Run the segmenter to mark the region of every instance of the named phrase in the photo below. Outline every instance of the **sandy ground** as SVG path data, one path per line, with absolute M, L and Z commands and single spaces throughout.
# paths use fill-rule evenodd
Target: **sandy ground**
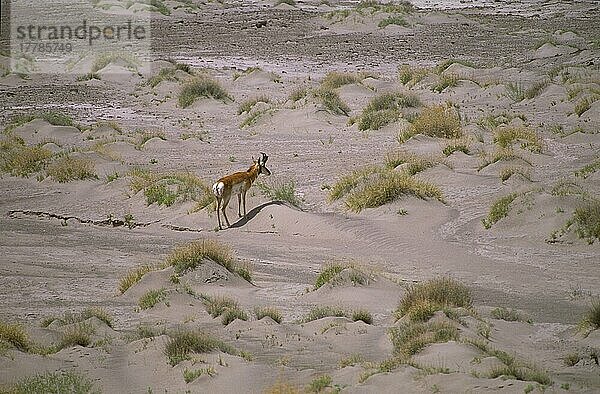
M 330 6 L 308 1 L 292 7 L 263 2 L 198 4 L 198 9 L 178 9 L 169 16 L 153 16 L 153 73 L 141 76 L 114 64 L 99 72 L 101 80 L 79 81 L 72 75 L 20 77 L 12 73 L 0 78 L 3 125 L 14 115 L 39 110 L 60 110 L 88 129 L 54 126 L 38 118 L 11 131 L 28 142 L 93 160 L 98 179 L 64 183 L 2 175 L 0 194 L 0 318 L 24 324 L 31 337 L 45 344 L 56 343 L 68 327 L 55 324 L 40 329 L 42 319 L 99 306 L 115 317 L 112 329 L 93 317 L 95 346 L 67 348 L 45 357 L 10 349 L 0 355 L 0 383 L 9 385 L 26 376 L 47 371 L 75 370 L 91 378 L 101 392 L 261 392 L 281 381 L 302 389 L 324 373 L 333 377 L 329 388 L 350 392 L 521 392 L 528 390 L 595 392 L 600 389 L 600 333 L 583 334 L 576 327 L 593 298 L 600 294 L 600 240 L 590 245 L 570 231 L 550 242 L 581 203 L 580 196 L 551 193 L 556 183 L 568 178 L 593 197 L 600 194 L 600 171 L 582 179 L 573 174 L 599 157 L 600 131 L 600 11 L 597 3 L 541 2 L 529 6 L 506 1 L 493 8 L 443 10 L 420 9 L 406 17 L 409 26 L 379 28 L 380 13 L 328 19 L 325 13 L 351 5 L 332 1 Z M 415 175 L 442 188 L 445 203 L 408 197 L 357 214 L 327 200 L 328 188 L 350 170 L 383 162 L 386 152 L 399 148 L 397 133 L 408 123 L 403 118 L 379 130 L 362 132 L 345 117 L 331 114 L 312 96 L 293 103 L 287 97 L 298 87 L 316 87 L 328 71 L 368 71 L 374 76 L 336 89 L 355 117 L 378 93 L 396 91 L 416 93 L 426 105 L 453 102 L 460 110 L 463 128 L 473 142 L 470 154 L 455 152 L 444 162 Z M 399 325 L 392 314 L 409 284 L 447 275 L 470 287 L 475 307 L 459 327 L 461 338 L 482 338 L 476 327 L 484 322 L 491 326 L 490 344 L 548 372 L 553 382 L 547 387 L 512 377 L 487 377 L 500 360 L 461 340 L 431 345 L 412 358 L 414 362 L 364 379 L 364 374 L 393 355 L 388 329 Z M 139 166 L 155 172 L 190 171 L 209 185 L 224 174 L 245 169 L 261 151 L 269 153 L 270 182 L 294 180 L 300 207 L 266 198 L 255 188 L 248 199 L 249 216 L 229 229 L 216 232 L 217 217 L 207 210 L 191 213 L 194 202 L 178 202 L 170 207 L 147 205 L 143 192 L 132 192 L 128 171 Z M 122 295 L 118 290 L 119 280 L 134 266 L 162 263 L 176 246 L 200 238 L 215 239 L 231 246 L 239 260 L 252 267 L 252 285 L 206 261 L 207 268 L 181 280 L 197 293 L 232 296 L 251 316 L 254 306 L 275 306 L 284 316 L 282 325 L 267 319 L 236 320 L 225 327 L 207 313 L 201 301 L 170 282 L 171 268 L 149 274 Z M 176 79 L 150 87 L 145 81 L 168 64 L 167 57 L 190 64 L 198 74 L 202 69 L 221 83 L 235 101 L 200 99 L 186 109 L 179 107 L 176 96 L 189 75 L 181 71 Z M 490 115 L 504 117 L 506 123 L 531 125 L 544 140 L 541 154 L 515 147 L 523 158 L 482 166 L 483 155 L 494 152 L 493 132 L 480 121 Z M 214 351 L 171 367 L 163 351 L 170 331 L 183 327 L 200 329 L 253 356 L 247 358 Z M 333 260 L 352 260 L 373 276 L 367 285 L 354 286 L 348 280 L 311 290 L 322 265 Z M 441 74 L 458 76 L 458 85 L 435 93 L 432 88 L 440 77 L 432 71 L 420 83 L 404 85 L 397 80 L 399 65 L 430 67 L 449 59 L 473 62 L 472 66 L 454 63 Z M 300 323 L 316 304 L 369 310 L 375 319 L 371 325 L 338 316 Z M 481 223 L 494 199 L 515 192 L 524 193 L 514 201 L 507 216 L 486 230 Z M 263 94 L 271 99 L 253 125 L 240 127 L 247 115 L 236 113 L 241 101 Z M 418 135 L 401 145 L 404 149 L 421 154 L 440 154 L 445 141 Z M 518 101 L 509 98 L 509 84 L 527 85 L 548 81 L 537 96 Z M 167 288 L 168 300 L 141 312 L 137 302 L 145 290 Z M 495 307 L 515 308 L 524 320 L 511 323 L 491 316 Z M 132 336 L 140 323 L 156 327 L 167 334 L 137 340 Z M 216 372 L 185 383 L 183 370 L 209 367 Z M 531 179 L 516 175 L 502 182 L 498 175 L 507 166 L 524 168 Z M 142 130 L 163 130 L 165 139 L 153 138 L 140 145 L 135 142 Z M 577 116 L 574 105 L 586 97 L 592 100 L 590 109 Z M 341 358 L 360 354 L 363 362 L 341 368 Z M 565 366 L 564 356 L 576 352 L 582 359 L 573 366 Z M 106 218 L 122 219 L 132 214 L 133 229 Z M 236 218 L 237 205 L 233 200 L 227 216 Z M 453 323 L 441 313 L 433 318 Z M 203 137 L 184 139 L 190 132 Z M 215 283 L 207 278 L 220 272 Z M 244 73 L 249 65 L 260 69 Z

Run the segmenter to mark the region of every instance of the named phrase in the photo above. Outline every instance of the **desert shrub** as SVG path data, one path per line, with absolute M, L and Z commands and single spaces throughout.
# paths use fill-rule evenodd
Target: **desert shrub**
M 449 156 L 455 152 L 459 151 L 469 155 L 470 151 L 470 138 L 460 138 L 458 139 L 454 139 L 450 141 L 446 144 L 442 150 L 442 152 L 445 156 Z
M 421 105 L 419 98 L 414 95 L 406 94 L 395 92 L 391 92 L 378 95 L 369 102 L 359 117 L 354 120 L 358 123 L 358 127 L 360 131 L 369 130 L 377 130 L 386 125 L 397 120 L 402 115 L 401 108 L 410 107 L 417 107 Z
M 165 354 L 169 360 L 170 364 L 174 366 L 184 360 L 188 359 L 190 353 L 206 353 L 215 350 L 230 354 L 235 354 L 236 352 L 234 348 L 227 344 L 205 333 L 197 331 L 192 331 L 183 330 L 172 333 L 165 347 Z
M 391 15 L 382 20 L 378 23 L 378 27 L 380 28 L 384 28 L 389 25 L 394 25 L 403 26 L 405 27 L 409 25 L 408 23 L 402 16 L 398 15 Z
M 494 309 L 490 312 L 493 318 L 508 321 L 522 321 L 523 319 L 519 312 L 513 309 L 508 309 L 503 307 L 499 307 Z
M 81 346 L 86 347 L 91 344 L 91 336 L 96 333 L 94 327 L 90 324 L 83 322 L 79 322 L 81 323 L 76 323 L 69 327 L 64 331 L 63 336 L 59 345 L 61 349 L 74 346 Z
M 308 392 L 317 393 L 323 392 L 326 388 L 331 386 L 332 380 L 331 376 L 327 375 L 324 375 L 317 378 L 316 378 L 312 381 L 307 389 Z
M 248 281 L 250 273 L 247 267 L 238 267 L 236 263 L 236 258 L 230 247 L 218 241 L 214 240 L 203 239 L 198 241 L 193 241 L 178 247 L 170 254 L 166 261 L 167 265 L 172 265 L 178 275 L 194 269 L 203 262 L 204 259 L 209 259 L 216 263 L 221 265 L 229 271 L 238 274 Z
M 470 308 L 472 304 L 472 300 L 470 291 L 466 286 L 451 278 L 446 277 L 442 277 L 415 284 L 409 287 L 405 295 L 401 300 L 395 314 L 398 319 L 408 313 L 415 320 L 425 320 L 432 315 L 434 311 L 449 307 L 461 307 Z
M 320 100 L 321 102 L 329 112 L 335 115 L 342 115 L 349 116 L 350 109 L 346 103 L 345 104 L 334 89 L 330 88 L 322 87 L 313 91 L 314 96 Z
M 312 308 L 304 320 L 304 322 L 308 322 L 324 318 L 325 317 L 347 317 L 346 311 L 338 307 L 330 306 L 318 306 L 313 308 Z
M 329 263 L 331 264 L 324 265 L 321 271 L 317 277 L 315 281 L 314 289 L 317 289 L 333 280 L 338 274 L 349 266 L 339 263 Z
M 387 154 L 385 162 L 386 166 L 391 169 L 394 169 L 400 165 L 405 164 L 407 165 L 405 171 L 408 175 L 413 175 L 432 167 L 440 163 L 442 159 L 432 156 L 426 156 L 402 150 L 396 150 Z
M 367 208 L 373 208 L 381 206 L 393 201 L 404 195 L 411 195 L 421 198 L 435 198 L 439 200 L 443 200 L 442 192 L 438 187 L 427 182 L 418 180 L 405 173 L 402 173 L 391 170 L 374 175 L 374 179 L 367 180 L 362 188 L 358 188 L 351 193 L 346 200 L 346 206 L 352 211 L 359 212 Z
M 264 392 L 266 394 L 299 394 L 305 391 L 301 391 L 298 387 L 286 382 L 276 381 L 274 384 L 266 388 Z
M 600 170 L 600 159 L 597 159 L 592 162 L 586 165 L 580 169 L 575 172 L 575 176 L 585 178 L 599 170 Z
M 162 288 L 160 289 L 153 289 L 149 290 L 142 295 L 139 300 L 138 304 L 141 309 L 149 309 L 153 307 L 158 303 L 167 299 L 166 289 Z
M 0 140 L 0 170 L 13 176 L 26 177 L 45 168 L 53 153 L 48 150 L 38 146 L 28 146 L 20 137 L 10 137 L 4 140 Z
M 394 348 L 394 355 L 401 357 L 409 357 L 417 353 L 429 344 L 443 342 L 447 342 L 453 340 L 458 340 L 459 336 L 458 329 L 452 324 L 445 322 L 430 322 L 426 323 L 418 322 L 410 322 L 390 329 L 389 333 L 392 344 Z
M 237 307 L 233 307 L 235 308 L 228 308 L 223 312 L 221 316 L 222 318 L 221 320 L 223 325 L 227 325 L 237 319 L 244 320 L 244 321 L 249 319 L 246 313 L 241 309 Z
M 281 313 L 277 308 L 273 307 L 257 307 L 254 309 L 254 313 L 257 320 L 261 320 L 263 318 L 268 316 L 269 317 L 277 323 L 279 324 L 282 322 L 283 318 Z
M 507 216 L 510 208 L 511 203 L 520 195 L 517 193 L 512 193 L 508 195 L 500 198 L 493 203 L 488 214 L 486 218 L 482 219 L 482 222 L 485 228 L 488 229 L 494 224 L 503 218 Z
M 122 294 L 132 286 L 139 282 L 146 273 L 156 270 L 157 268 L 149 264 L 145 264 L 138 267 L 134 268 L 129 271 L 120 279 L 118 288 L 120 293 Z
M 207 76 L 200 76 L 186 83 L 183 87 L 179 95 L 179 105 L 183 108 L 187 108 L 197 99 L 202 97 L 225 101 L 231 99 L 230 95 L 227 92 L 220 84 L 219 82 Z
M 253 107 L 255 105 L 260 102 L 265 103 L 269 103 L 270 101 L 269 97 L 265 96 L 266 95 L 263 95 L 251 98 L 250 98 L 242 102 L 239 107 L 237 111 L 238 115 L 243 113 L 245 112 L 249 112 Z
M 78 394 L 99 393 L 99 391 L 94 388 L 93 383 L 89 378 L 74 372 L 68 371 L 59 371 L 57 372 L 49 372 L 19 379 L 16 384 L 6 391 L 9 393 L 38 393 L 53 394 L 74 393 Z
M 257 182 L 256 185 L 263 195 L 268 198 L 275 201 L 282 201 L 287 202 L 296 207 L 299 207 L 301 202 L 300 198 L 296 196 L 295 184 L 295 180 L 273 180 L 271 181 Z
M 238 302 L 230 298 L 222 296 L 214 296 L 202 295 L 203 303 L 205 305 L 207 312 L 214 318 L 220 316 L 229 309 L 240 309 Z
M 593 200 L 580 207 L 576 208 L 572 219 L 576 227 L 575 231 L 580 238 L 585 239 L 591 244 L 596 240 L 600 240 L 600 200 Z
M 399 135 L 399 141 L 402 142 L 417 134 L 427 135 L 433 137 L 440 138 L 457 139 L 463 136 L 459 117 L 455 110 L 449 107 L 440 105 L 426 108 L 416 117 L 409 128 L 404 132 Z
M 499 176 L 502 181 L 506 181 L 507 180 L 514 175 L 517 174 L 521 175 L 521 176 L 530 181 L 531 181 L 531 177 L 529 171 L 526 170 L 520 167 L 504 167 L 500 172 Z
M 409 65 L 405 64 L 400 66 L 398 72 L 398 76 L 399 82 L 405 85 L 413 85 L 419 82 L 424 79 L 429 72 L 430 71 L 424 68 L 412 67 Z
M 0 341 L 7 342 L 18 349 L 22 351 L 27 351 L 30 347 L 30 342 L 27 334 L 24 328 L 19 324 L 11 324 L 0 321 Z
M 369 324 L 369 325 L 373 323 L 373 319 L 372 315 L 369 311 L 361 309 L 360 310 L 356 310 L 352 312 L 352 314 L 351 319 L 356 322 L 357 321 L 362 321 L 367 324 Z
M 530 128 L 522 126 L 509 126 L 507 127 L 501 127 L 496 130 L 494 138 L 494 142 L 498 144 L 501 147 L 506 149 L 511 147 L 516 142 L 521 142 L 520 146 L 524 149 L 527 149 L 536 153 L 541 153 L 543 144 L 541 139 L 535 131 Z
M 379 167 L 371 166 L 373 167 L 367 167 L 352 171 L 351 173 L 343 176 L 335 183 L 331 189 L 328 197 L 329 201 L 334 201 L 346 195 L 350 192 L 356 187 L 361 184 L 364 179 L 374 174 L 384 171 L 384 169 Z
M 94 179 L 98 179 L 95 169 L 94 163 L 91 160 L 83 158 L 76 158 L 69 156 L 64 156 L 51 163 L 47 169 L 47 174 L 51 179 L 60 183 L 64 183 L 76 180 Z
M 456 87 L 458 84 L 459 78 L 457 75 L 453 74 L 442 74 L 438 77 L 438 81 L 432 88 L 433 91 L 438 93 L 442 93 L 446 88 L 451 87 Z

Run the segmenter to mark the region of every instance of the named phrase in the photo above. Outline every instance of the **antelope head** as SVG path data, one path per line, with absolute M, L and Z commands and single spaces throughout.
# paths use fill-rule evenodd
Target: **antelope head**
M 261 152 L 261 155 L 257 161 L 257 163 L 259 167 L 259 174 L 270 175 L 272 175 L 271 174 L 270 170 L 266 167 L 266 163 L 268 159 L 268 157 L 265 153 Z

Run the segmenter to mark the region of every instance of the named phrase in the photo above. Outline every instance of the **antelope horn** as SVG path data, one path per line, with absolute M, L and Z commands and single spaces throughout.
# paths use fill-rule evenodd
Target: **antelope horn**
M 264 165 L 268 159 L 268 156 L 263 152 L 261 152 L 261 160 Z

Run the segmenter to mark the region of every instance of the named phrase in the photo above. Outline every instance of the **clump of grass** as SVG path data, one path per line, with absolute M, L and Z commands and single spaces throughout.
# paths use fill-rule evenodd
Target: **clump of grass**
M 316 279 L 314 287 L 315 290 L 319 288 L 333 280 L 338 274 L 349 266 L 339 263 L 331 263 L 324 266 L 319 274 Z
M 442 152 L 445 156 L 449 156 L 458 151 L 468 154 L 470 153 L 470 138 L 464 138 L 454 139 L 447 143 L 442 150 Z
M 176 70 L 175 68 L 167 67 L 169 68 L 164 68 L 160 70 L 157 74 L 151 77 L 147 82 L 148 85 L 153 88 L 160 84 L 161 82 L 166 81 L 174 81 L 176 80 L 175 75 Z
M 246 321 L 248 318 L 247 314 L 241 309 L 237 307 L 233 307 L 235 308 L 228 308 L 223 312 L 221 316 L 222 320 L 221 319 L 222 324 L 226 326 L 235 320 L 238 319 Z
M 138 62 L 134 57 L 128 54 L 124 53 L 114 52 L 104 53 L 98 56 L 97 57 L 91 68 L 91 73 L 96 73 L 112 63 L 116 63 L 124 65 L 128 69 L 133 71 L 137 70 Z
M 289 99 L 290 100 L 294 102 L 298 101 L 304 98 L 308 95 L 309 90 L 305 87 L 299 87 L 291 92 Z
M 73 156 L 64 156 L 53 162 L 49 165 L 46 171 L 48 176 L 53 180 L 60 183 L 67 183 L 75 180 L 98 179 L 95 169 L 94 163 L 90 159 L 71 157 Z
M 387 154 L 385 163 L 388 168 L 394 169 L 400 165 L 406 164 L 405 172 L 410 175 L 414 175 L 418 173 L 434 166 L 442 162 L 439 158 L 432 156 L 426 156 L 402 150 L 397 150 Z
M 549 385 L 553 382 L 546 372 L 536 369 L 531 369 L 524 366 L 519 366 L 515 364 L 510 364 L 512 365 L 507 365 L 493 368 L 490 372 L 488 377 L 492 379 L 502 376 L 512 377 L 515 379 L 523 381 L 535 381 L 543 385 Z
M 130 188 L 135 194 L 143 189 L 148 205 L 155 203 L 159 205 L 171 206 L 177 201 L 197 201 L 196 211 L 210 205 L 214 200 L 214 196 L 211 189 L 199 178 L 195 174 L 179 172 L 163 174 L 157 174 L 146 170 L 138 169 L 133 169 L 129 174 L 131 177 Z
M 563 361 L 566 366 L 573 366 L 577 364 L 581 359 L 579 354 L 576 352 L 567 354 L 563 357 Z
M 536 97 L 549 85 L 550 81 L 546 79 L 544 79 L 544 80 L 533 83 L 530 87 L 526 89 L 523 93 L 524 98 L 528 99 L 532 99 Z
M 210 366 L 207 367 L 194 370 L 190 370 L 186 368 L 183 373 L 183 376 L 186 383 L 189 383 L 193 381 L 199 377 L 203 375 L 206 375 L 211 377 L 216 375 L 216 371 L 215 371 L 214 367 Z
M 167 296 L 166 291 L 163 287 L 159 289 L 153 289 L 149 290 L 141 296 L 138 302 L 139 307 L 144 310 L 149 309 L 153 307 L 160 302 L 166 300 Z
M 418 322 L 409 322 L 393 328 L 389 330 L 390 338 L 394 348 L 395 355 L 401 357 L 409 357 L 417 353 L 430 344 L 434 343 L 447 342 L 453 340 L 458 340 L 459 336 L 458 329 L 452 324 L 445 322 L 430 322 L 426 323 Z
M 264 196 L 272 200 L 279 201 L 285 201 L 296 207 L 299 207 L 301 202 L 300 198 L 296 196 L 295 183 L 293 180 L 276 180 L 272 181 L 268 181 L 255 183 L 257 187 Z
M 248 116 L 244 119 L 240 125 L 240 129 L 245 127 L 254 125 L 258 120 L 261 116 L 269 112 L 269 109 L 262 109 L 248 114 Z
M 314 96 L 320 100 L 321 102 L 329 112 L 335 115 L 342 115 L 349 116 L 350 109 L 346 103 L 345 104 L 334 89 L 330 88 L 322 87 L 313 91 Z
M 67 328 L 63 334 L 63 336 L 59 345 L 61 349 L 74 346 L 81 346 L 86 347 L 91 344 L 91 336 L 96 333 L 94 327 L 90 324 L 84 322 L 80 322 L 72 325 L 72 326 Z
M 410 286 L 395 312 L 396 319 L 409 314 L 412 320 L 417 320 L 424 321 L 431 317 L 435 311 L 450 307 L 461 307 L 470 308 L 472 304 L 472 300 L 470 291 L 466 286 L 451 278 L 445 277 L 430 280 Z
M 493 318 L 508 321 L 522 321 L 523 319 L 519 312 L 513 309 L 508 309 L 503 307 L 499 307 L 494 309 L 490 312 Z
M 230 354 L 235 354 L 236 350 L 229 345 L 205 333 L 197 331 L 192 331 L 182 330 L 171 334 L 169 339 L 165 347 L 165 354 L 169 360 L 170 364 L 174 366 L 185 360 L 189 359 L 189 353 L 206 353 L 215 350 Z
M 450 87 L 454 87 L 458 86 L 459 77 L 454 74 L 441 74 L 438 79 L 438 81 L 432 88 L 433 92 L 442 93 L 446 89 Z
M 409 65 L 405 64 L 405 65 L 400 66 L 398 72 L 399 72 L 398 77 L 400 83 L 407 85 L 413 86 L 417 83 L 423 80 L 429 72 L 429 70 L 425 68 L 413 67 Z
M 517 154 L 513 151 L 512 147 L 507 148 L 500 148 L 494 151 L 491 155 L 487 154 L 483 155 L 482 159 L 482 164 L 479 166 L 478 171 L 486 167 L 491 164 L 501 161 L 508 161 L 518 159 L 522 160 L 527 163 L 531 165 L 531 162 L 525 158 Z
M 592 174 L 600 170 L 600 157 L 592 162 L 586 165 L 580 169 L 576 171 L 575 172 L 575 176 L 584 178 L 585 179 Z
M 242 102 L 238 108 L 237 113 L 239 115 L 245 112 L 249 112 L 253 107 L 255 105 L 260 102 L 265 103 L 269 103 L 270 101 L 269 97 L 265 95 L 261 95 L 261 96 L 250 98 Z
M 283 318 L 281 313 L 277 308 L 273 307 L 257 307 L 254 309 L 254 313 L 257 320 L 261 320 L 263 318 L 268 316 L 269 317 L 277 323 L 279 324 L 282 322 Z
M 367 324 L 369 324 L 369 325 L 373 323 L 373 319 L 372 315 L 369 311 L 361 309 L 360 310 L 356 310 L 352 312 L 352 314 L 351 318 L 354 322 L 358 321 L 362 321 Z
M 493 141 L 503 148 L 509 148 L 516 142 L 521 142 L 521 147 L 536 153 L 541 153 L 543 144 L 541 139 L 535 131 L 530 128 L 522 126 L 510 126 L 506 127 L 501 127 L 496 130 Z
M 193 241 L 187 244 L 180 246 L 174 250 L 166 260 L 167 265 L 174 266 L 175 273 L 182 274 L 195 269 L 198 265 L 202 264 L 204 259 L 209 259 L 225 268 L 230 272 L 235 273 L 250 281 L 250 273 L 247 267 L 238 267 L 236 263 L 236 258 L 230 247 L 218 241 L 205 239 L 197 241 Z
M 348 84 L 360 83 L 364 79 L 366 75 L 357 73 L 341 72 L 334 71 L 326 74 L 326 75 L 321 82 L 321 86 L 328 89 L 335 89 Z
M 573 215 L 572 221 L 577 226 L 575 231 L 578 236 L 579 237 L 588 241 L 588 243 L 593 244 L 595 240 L 600 240 L 600 200 L 595 199 L 576 209 Z
M 583 113 L 587 112 L 591 107 L 592 101 L 588 98 L 587 97 L 582 99 L 577 102 L 574 108 L 574 112 L 580 117 Z
M 435 198 L 441 201 L 443 200 L 442 192 L 438 187 L 430 183 L 418 180 L 405 173 L 389 170 L 374 175 L 374 179 L 370 179 L 363 183 L 363 187 L 355 189 L 346 199 L 346 205 L 348 209 L 355 212 L 359 212 L 367 208 L 375 208 L 384 205 L 397 199 L 404 195 L 412 195 L 423 199 L 430 198 Z
M 331 386 L 332 380 L 331 376 L 327 375 L 324 375 L 317 378 L 316 378 L 312 381 L 307 389 L 308 392 L 317 393 L 323 392 L 326 388 Z
M 517 193 L 512 193 L 508 195 L 500 198 L 493 203 L 488 214 L 486 218 L 482 219 L 482 222 L 485 228 L 488 229 L 494 224 L 503 218 L 507 216 L 510 208 L 511 203 L 520 195 Z
M 207 312 L 214 318 L 220 316 L 229 309 L 240 309 L 238 302 L 230 298 L 222 296 L 214 296 L 202 295 L 203 302 L 206 308 Z
M 407 27 L 409 25 L 407 21 L 400 15 L 391 15 L 382 20 L 378 23 L 378 27 L 380 28 L 384 28 L 389 25 L 394 25 Z
M 511 177 L 516 174 L 520 175 L 526 179 L 530 181 L 531 181 L 531 177 L 529 171 L 520 167 L 504 167 L 500 172 L 499 176 L 500 178 L 503 182 L 507 180 Z
M 138 131 L 136 137 L 136 141 L 135 145 L 138 150 L 142 149 L 146 142 L 153 138 L 158 138 L 164 141 L 168 139 L 167 138 L 165 132 L 161 130 L 149 130 L 145 131 Z
M 468 67 L 472 68 L 476 68 L 476 65 L 470 61 L 462 59 L 448 59 L 438 64 L 435 68 L 435 73 L 440 74 L 446 70 L 452 65 L 455 64 L 459 64 Z
M 61 317 L 49 317 L 45 319 L 42 323 L 42 327 L 46 327 L 55 321 L 58 321 L 60 325 L 74 324 L 83 322 L 88 319 L 94 317 L 102 321 L 111 328 L 113 325 L 113 319 L 111 315 L 104 309 L 99 307 L 91 307 L 87 308 L 80 313 L 75 313 L 67 312 Z
M 395 92 L 391 92 L 378 95 L 371 100 L 358 118 L 351 121 L 357 121 L 359 130 L 377 130 L 386 125 L 397 120 L 402 116 L 401 108 L 410 107 L 417 107 L 421 105 L 419 98 L 414 95 Z
M 77 77 L 77 81 L 84 81 L 97 80 L 101 80 L 101 76 L 100 75 L 96 73 L 90 72 L 91 73 L 84 74 Z
M 0 341 L 7 342 L 18 349 L 22 351 L 28 351 L 30 347 L 30 342 L 27 334 L 24 328 L 19 324 L 11 324 L 0 321 Z
M 341 308 L 332 306 L 318 306 L 313 308 L 312 308 L 304 320 L 304 322 L 308 322 L 324 318 L 325 317 L 347 317 L 346 311 Z
M 365 359 L 362 355 L 358 354 L 353 354 L 340 360 L 339 365 L 340 363 L 340 368 L 344 368 L 350 366 L 354 366 L 361 363 L 365 361 Z
M 26 177 L 44 169 L 52 156 L 52 152 L 44 148 L 37 146 L 29 146 L 25 144 L 24 140 L 19 137 L 11 137 L 0 141 L 0 170 L 13 176 Z
M 189 107 L 193 102 L 202 97 L 225 101 L 232 99 L 224 88 L 223 88 L 219 82 L 207 76 L 200 76 L 186 83 L 181 90 L 179 97 L 179 105 L 183 108 Z
M 438 138 L 457 139 L 463 137 L 459 116 L 453 108 L 441 105 L 426 108 L 415 118 L 408 130 L 399 135 L 399 142 L 404 142 L 411 137 L 417 134 L 422 134 Z
M 80 374 L 69 371 L 60 371 L 56 372 L 48 372 L 28 377 L 22 378 L 7 391 L 10 393 L 43 393 L 50 394 L 73 393 L 81 394 L 90 393 L 95 393 L 99 392 L 94 388 L 93 383 L 90 379 Z
M 523 83 L 517 82 L 515 83 L 509 83 L 505 85 L 506 91 L 506 96 L 511 99 L 515 102 L 519 102 L 525 99 L 525 89 L 522 84 Z
M 384 171 L 384 168 L 372 166 L 373 167 L 367 167 L 352 171 L 351 173 L 343 176 L 332 186 L 328 197 L 329 201 L 335 201 L 346 195 L 363 182 L 364 179 L 373 175 L 374 174 Z
M 154 265 L 145 264 L 138 267 L 134 268 L 127 272 L 125 276 L 120 279 L 118 289 L 121 294 L 125 293 L 129 288 L 139 282 L 146 273 L 156 270 L 158 267 L 152 266 Z

